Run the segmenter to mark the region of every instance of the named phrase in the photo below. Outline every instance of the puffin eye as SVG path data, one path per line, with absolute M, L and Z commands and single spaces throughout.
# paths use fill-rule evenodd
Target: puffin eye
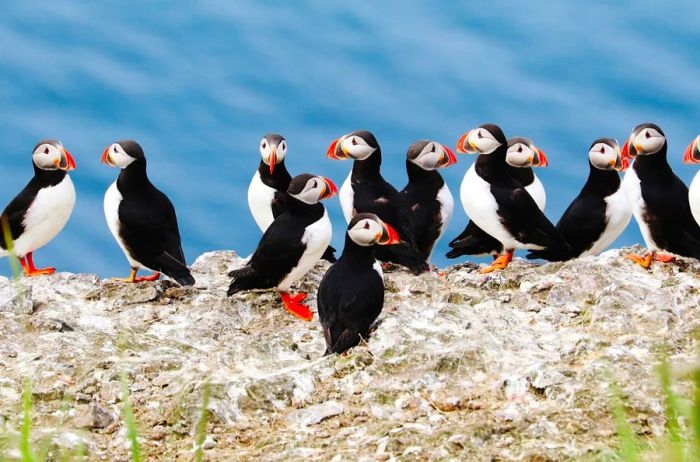
M 435 145 L 432 145 L 430 152 L 433 153 L 435 152 Z
M 521 153 L 522 153 L 523 149 L 522 150 L 522 146 L 519 146 L 518 148 L 518 152 Z
M 645 138 L 648 139 L 652 136 L 650 134 L 649 131 L 646 131 L 645 134 Z
M 49 154 L 49 150 L 48 147 L 45 147 L 44 152 L 44 154 L 48 155 Z
M 356 145 L 358 144 L 356 138 L 353 137 L 352 140 L 352 145 Z
M 370 226 L 368 222 L 365 222 L 363 228 L 367 230 L 371 227 Z
M 315 179 L 312 184 L 312 188 L 315 188 L 313 189 L 317 188 L 317 182 Z
M 261 144 L 261 146 L 264 150 L 266 147 L 266 143 L 264 140 Z
M 600 153 L 603 154 L 606 152 L 605 149 L 605 147 L 603 146 L 601 146 Z
M 477 136 L 479 139 L 483 138 L 482 132 L 480 131 L 477 132 Z

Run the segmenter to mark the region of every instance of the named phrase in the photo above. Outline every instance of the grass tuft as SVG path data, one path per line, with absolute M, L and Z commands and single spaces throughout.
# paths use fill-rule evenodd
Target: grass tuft
M 140 447 L 138 441 L 138 431 L 133 412 L 130 401 L 130 396 L 128 388 L 128 382 L 125 371 L 120 371 L 120 385 L 123 417 L 127 430 L 127 436 L 130 442 L 132 458 L 132 462 L 140 462 L 141 460 Z
M 207 434 L 206 432 L 209 415 L 209 409 L 208 409 L 210 397 L 211 389 L 209 382 L 205 382 L 202 388 L 202 403 L 200 416 L 195 431 L 195 460 L 198 462 L 202 462 L 203 458 L 203 447 Z
M 31 409 L 32 405 L 31 398 L 31 387 L 29 379 L 25 378 L 22 391 L 22 407 L 23 413 L 21 434 L 20 451 L 23 462 L 35 462 L 35 457 L 31 449 L 30 435 L 31 431 Z

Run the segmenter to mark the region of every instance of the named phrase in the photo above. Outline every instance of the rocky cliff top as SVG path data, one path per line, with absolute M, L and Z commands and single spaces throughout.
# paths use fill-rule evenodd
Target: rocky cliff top
M 692 361 L 698 328 L 699 262 L 682 260 L 647 271 L 620 256 L 628 249 L 609 251 L 599 257 L 538 266 L 517 259 L 506 271 L 482 276 L 472 264 L 449 267 L 443 277 L 431 273 L 416 277 L 402 271 L 386 273 L 386 302 L 379 326 L 368 345 L 355 348 L 348 355 L 322 357 L 325 342 L 317 319 L 307 324 L 286 313 L 274 292 L 246 293 L 227 299 L 228 270 L 242 263 L 233 251 L 202 254 L 192 266 L 198 282 L 194 288 L 181 288 L 168 281 L 129 285 L 86 274 L 60 274 L 16 281 L 0 278 L 0 444 L 12 456 L 19 416 L 23 377 L 32 380 L 34 439 L 49 440 L 59 449 L 85 443 L 91 460 L 127 460 L 129 452 L 119 396 L 119 371 L 125 370 L 144 451 L 150 459 L 189 460 L 205 382 L 211 384 L 210 417 L 205 445 L 207 460 L 264 459 L 276 460 L 357 459 L 441 460 L 448 457 L 509 460 L 598 459 L 615 445 L 610 409 L 610 381 L 615 379 L 628 399 L 629 412 L 639 431 L 651 435 L 663 431 L 664 419 L 655 370 L 661 348 L 669 347 L 672 362 Z M 310 306 L 315 311 L 314 293 L 325 268 L 321 265 L 299 285 L 311 293 Z

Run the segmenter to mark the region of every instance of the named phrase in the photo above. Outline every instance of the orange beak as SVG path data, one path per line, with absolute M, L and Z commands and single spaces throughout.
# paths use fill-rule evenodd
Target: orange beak
M 629 167 L 633 158 L 630 154 L 630 140 L 628 139 L 623 146 L 621 150 L 621 162 L 623 166 L 625 169 Z
M 461 136 L 457 142 L 456 151 L 460 153 L 467 154 L 473 154 L 474 152 L 471 147 L 471 146 L 467 148 L 468 142 L 469 137 L 471 133 L 471 130 Z
M 349 157 L 340 149 L 339 151 L 338 147 L 344 137 L 341 137 L 334 140 L 329 146 L 326 153 L 328 158 L 336 160 L 343 160 Z
M 273 145 L 270 146 L 269 168 L 269 169 L 271 176 L 274 172 L 274 168 L 276 163 L 276 150 L 277 146 Z
M 112 147 L 110 144 L 103 152 L 101 158 L 101 163 L 103 163 L 111 166 L 115 166 L 115 165 L 110 156 L 110 151 Z
M 395 229 L 386 223 L 382 222 L 383 231 L 378 240 L 377 244 L 382 245 L 386 245 L 399 244 L 400 240 L 399 236 Z
M 325 186 L 324 190 L 320 197 L 321 200 L 330 198 L 336 195 L 338 191 L 337 187 L 331 180 L 327 178 L 323 178 L 323 179 Z
M 532 165 L 535 167 L 547 167 L 549 164 L 548 159 L 544 152 L 540 149 L 536 147 L 536 151 L 538 156 L 538 161 L 537 165 Z
M 697 139 L 691 142 L 686 149 L 683 158 L 683 162 L 687 164 L 695 164 L 700 163 L 700 159 L 699 159 L 694 156 L 694 152 L 696 151 L 696 144 Z
M 70 171 L 76 169 L 76 164 L 72 156 L 69 151 L 62 147 L 62 154 L 60 162 L 58 167 L 65 171 Z
M 453 151 L 446 146 L 441 145 L 443 150 L 442 155 L 438 163 L 437 168 L 442 168 L 447 167 L 456 163 L 457 163 L 457 158 Z

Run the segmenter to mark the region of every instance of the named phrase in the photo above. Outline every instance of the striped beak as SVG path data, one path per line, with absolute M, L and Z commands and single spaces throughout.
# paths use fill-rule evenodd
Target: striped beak
M 549 164 L 548 159 L 545 154 L 542 150 L 536 147 L 535 148 L 536 157 L 533 161 L 533 167 L 547 167 Z
M 65 148 L 61 147 L 62 153 L 59 163 L 57 167 L 62 170 L 67 171 L 76 170 L 76 164 L 71 154 Z
M 395 229 L 388 224 L 382 221 L 382 233 L 378 237 L 377 244 L 382 245 L 386 245 L 399 244 L 400 240 L 399 236 Z
M 478 149 L 471 143 L 470 137 L 472 129 L 461 136 L 457 142 L 456 151 L 460 153 L 467 154 L 478 154 Z
M 103 163 L 113 167 L 116 166 L 116 165 L 111 158 L 111 154 L 112 145 L 109 145 L 103 152 L 101 158 L 101 163 Z
M 331 198 L 337 194 L 338 190 L 336 186 L 330 179 L 326 178 L 322 178 L 324 183 L 324 189 L 320 196 L 320 200 Z
M 693 140 L 686 149 L 683 158 L 683 162 L 687 164 L 695 164 L 700 163 L 700 150 L 698 149 L 698 145 L 700 141 L 700 135 Z
M 447 167 L 456 163 L 457 163 L 457 158 L 453 151 L 447 147 L 441 144 L 442 149 L 442 153 L 439 161 L 436 167 L 441 168 Z
M 270 145 L 269 166 L 269 170 L 271 175 L 273 174 L 275 166 L 277 161 L 276 156 L 276 152 L 277 146 L 272 144 Z
M 347 154 L 343 148 L 342 143 L 345 137 L 341 137 L 334 140 L 329 146 L 326 153 L 328 158 L 336 160 L 344 160 L 349 158 L 348 154 Z

